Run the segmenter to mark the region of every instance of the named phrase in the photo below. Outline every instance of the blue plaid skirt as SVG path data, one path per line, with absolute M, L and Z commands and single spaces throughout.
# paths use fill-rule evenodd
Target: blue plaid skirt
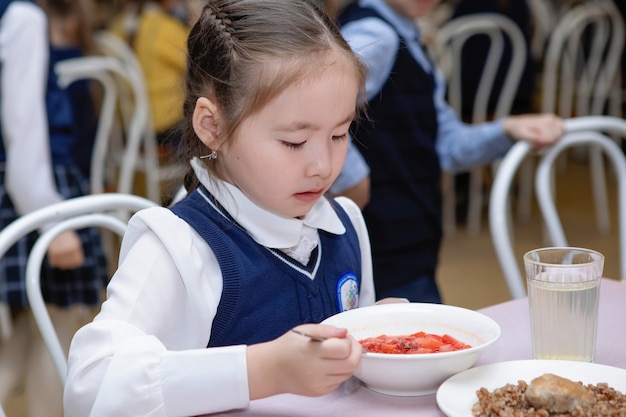
M 98 305 L 102 302 L 102 294 L 108 280 L 107 264 L 99 231 L 96 227 L 77 231 L 82 242 L 85 259 L 83 266 L 74 270 L 61 270 L 50 267 L 46 260 L 42 268 L 41 282 L 43 295 L 46 302 L 62 307 L 67 307 L 75 304 Z M 16 312 L 28 306 L 25 285 L 25 273 L 28 254 L 38 236 L 38 232 L 33 232 L 16 243 L 0 260 L 0 302 L 8 303 L 12 311 Z M 58 192 L 67 199 L 87 194 L 86 181 L 76 166 L 53 166 Z M 3 186 L 0 186 L 0 230 L 18 217 L 13 205 Z M 0 185 L 4 183 L 5 172 L 3 164 L 0 164 Z

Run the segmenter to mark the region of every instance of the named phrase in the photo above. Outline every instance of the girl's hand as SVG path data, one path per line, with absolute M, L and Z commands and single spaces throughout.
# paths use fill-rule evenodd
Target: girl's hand
M 248 346 L 247 351 L 248 380 L 250 395 L 250 399 L 257 399 L 283 393 L 290 393 L 308 396 L 320 396 L 332 391 L 344 381 L 351 377 L 361 360 L 362 352 L 360 344 L 353 338 L 347 334 L 347 330 L 332 326 L 316 324 L 306 324 L 295 328 L 305 333 L 328 339 L 320 342 L 290 331 L 270 342 Z
M 67 231 L 62 233 L 51 242 L 47 251 L 48 259 L 50 266 L 61 269 L 74 269 L 81 266 L 84 262 L 84 255 L 80 239 L 75 231 Z
M 376 304 L 387 304 L 404 303 L 408 303 L 410 302 L 407 298 L 393 297 L 387 297 L 377 301 Z
M 523 115 L 511 116 L 506 119 L 503 126 L 506 134 L 514 140 L 521 140 L 530 142 L 536 150 L 546 146 L 555 143 L 565 132 L 564 122 L 561 118 L 553 114 L 532 114 L 530 115 Z

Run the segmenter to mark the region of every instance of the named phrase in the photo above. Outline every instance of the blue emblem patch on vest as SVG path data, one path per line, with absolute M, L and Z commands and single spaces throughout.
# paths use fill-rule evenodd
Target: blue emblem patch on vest
M 347 272 L 340 277 L 337 281 L 336 287 L 338 306 L 339 313 L 340 312 L 353 309 L 358 306 L 359 296 L 358 280 L 354 272 Z

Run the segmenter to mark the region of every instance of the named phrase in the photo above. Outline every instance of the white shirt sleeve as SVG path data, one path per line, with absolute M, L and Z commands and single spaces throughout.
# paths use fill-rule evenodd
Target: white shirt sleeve
M 62 200 L 61 196 L 57 193 L 51 166 L 49 144 L 47 115 L 45 100 L 49 53 L 46 18 L 42 10 L 31 3 L 18 1 L 11 4 L 3 16 L 0 32 L 0 61 L 2 65 L 2 76 L 1 85 L 2 97 L 1 116 L 5 149 L 7 157 L 5 168 L 6 174 L 4 185 L 14 204 L 18 214 L 23 214 Z
M 141 211 L 132 218 L 122 244 L 119 267 L 107 288 L 108 298 L 95 320 L 77 332 L 70 348 L 64 403 L 66 416 L 187 416 L 247 407 L 249 403 L 245 346 L 206 349 L 222 289 L 221 273 L 216 259 L 207 243 L 185 222 L 163 207 Z

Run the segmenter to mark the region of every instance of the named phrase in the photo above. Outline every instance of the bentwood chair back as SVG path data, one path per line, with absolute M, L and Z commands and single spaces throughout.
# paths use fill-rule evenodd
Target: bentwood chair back
M 526 0 L 532 17 L 532 26 L 531 51 L 534 58 L 537 62 L 541 61 L 543 56 L 546 43 L 554 28 L 554 26 L 557 20 L 557 11 L 555 5 L 548 1 L 542 0 Z
M 600 0 L 596 2 L 584 2 L 569 9 L 558 21 L 548 41 L 544 62 L 541 91 L 541 112 L 555 112 L 563 117 L 571 117 L 603 114 L 609 100 L 611 89 L 615 87 L 625 39 L 624 24 L 619 12 L 611 0 Z
M 174 178 L 180 177 L 184 168 L 176 162 L 166 164 L 159 161 L 159 152 L 156 137 L 152 123 L 152 116 L 144 73 L 134 52 L 126 42 L 117 36 L 107 31 L 102 31 L 97 34 L 96 39 L 98 47 L 102 53 L 119 61 L 125 70 L 125 75 L 120 84 L 120 95 L 126 98 L 122 104 L 122 115 L 128 125 L 125 146 L 120 163 L 119 192 L 131 192 L 135 172 L 139 171 L 144 173 L 146 178 L 146 193 L 149 198 L 155 201 L 161 201 L 161 186 L 163 181 L 169 181 Z
M 97 34 L 96 38 L 97 46 L 102 53 L 119 61 L 124 70 L 122 82 L 117 85 L 125 86 L 131 91 L 124 96 L 128 98 L 122 106 L 124 120 L 127 124 L 125 145 L 120 162 L 119 184 L 118 191 L 128 193 L 132 191 L 134 175 L 137 170 L 145 171 L 146 177 L 147 196 L 157 202 L 160 198 L 158 154 L 155 135 L 152 129 L 151 112 L 143 73 L 133 51 L 121 39 L 110 33 L 104 31 Z M 129 109 L 133 109 L 131 115 L 125 114 Z M 132 99 L 132 103 L 127 102 Z
M 593 2 L 584 2 L 570 8 L 559 19 L 548 41 L 543 66 L 541 89 L 541 111 L 555 113 L 564 118 L 609 114 L 621 118 L 621 89 L 619 75 L 620 64 L 625 42 L 625 34 L 624 23 L 619 12 L 611 0 L 601 0 Z M 594 182 L 594 202 L 596 210 L 596 219 L 599 231 L 604 234 L 609 233 L 610 227 L 604 177 L 604 162 L 595 147 L 578 147 L 576 151 L 591 158 L 592 166 L 590 173 Z M 521 190 L 522 194 L 529 195 L 531 190 Z M 567 159 L 561 158 L 561 164 Z
M 487 37 L 489 41 L 489 48 L 473 103 L 471 123 L 478 123 L 510 114 L 527 59 L 527 46 L 522 32 L 512 20 L 500 14 L 494 13 L 480 13 L 460 17 L 449 21 L 437 33 L 435 48 L 436 58 L 447 82 L 448 90 L 448 101 L 457 114 L 462 115 L 462 79 L 463 63 L 461 57 L 467 42 L 474 37 Z M 467 230 L 470 235 L 478 235 L 481 225 L 483 200 L 482 195 L 482 167 L 471 170 Z M 443 180 L 444 206 L 444 230 L 447 236 L 453 235 L 455 230 L 455 197 L 452 173 L 445 173 Z M 496 78 L 502 64 L 506 72 L 500 93 L 496 100 L 494 113 L 490 115 L 489 106 L 490 98 L 496 86 Z M 501 63 L 506 41 L 511 45 L 511 59 L 509 63 Z
M 103 194 L 93 194 L 66 200 L 27 214 L 19 218 L 0 231 L 0 257 L 2 257 L 11 246 L 22 237 L 48 224 L 55 224 L 41 234 L 29 254 L 26 271 L 26 288 L 29 304 L 44 341 L 51 354 L 61 380 L 65 382 L 67 367 L 66 355 L 58 337 L 42 296 L 40 282 L 40 274 L 42 263 L 49 245 L 58 235 L 67 230 L 76 230 L 88 227 L 101 227 L 123 236 L 127 226 L 126 215 L 119 214 L 133 212 L 143 209 L 156 206 L 155 202 L 136 195 L 116 193 L 105 193 Z
M 90 56 L 63 60 L 56 64 L 55 68 L 58 78 L 58 82 L 61 87 L 66 87 L 78 80 L 89 79 L 100 83 L 103 90 L 103 95 L 92 155 L 90 175 L 90 193 L 96 194 L 104 192 L 107 186 L 114 182 L 114 177 L 107 174 L 107 157 L 110 150 L 111 140 L 114 133 L 114 121 L 119 95 L 113 76 L 115 74 L 124 74 L 124 70 L 118 62 L 112 58 L 99 56 Z
M 568 244 L 555 206 L 554 195 L 554 168 L 557 157 L 570 147 L 584 145 L 592 145 L 601 150 L 614 167 L 618 184 L 618 197 L 620 224 L 619 232 L 620 248 L 620 267 L 621 279 L 626 281 L 626 159 L 623 152 L 610 135 L 626 138 L 626 120 L 610 116 L 589 116 L 566 119 L 566 133 L 557 144 L 547 149 L 541 154 L 535 178 L 536 194 L 551 246 L 564 246 Z M 512 298 L 520 298 L 526 296 L 526 288 L 520 269 L 520 260 L 516 259 L 514 251 L 514 241 L 512 237 L 509 198 L 512 182 L 520 165 L 531 152 L 531 145 L 526 142 L 517 142 L 510 150 L 502 161 L 494 179 L 490 201 L 489 212 L 490 230 L 495 251 Z

